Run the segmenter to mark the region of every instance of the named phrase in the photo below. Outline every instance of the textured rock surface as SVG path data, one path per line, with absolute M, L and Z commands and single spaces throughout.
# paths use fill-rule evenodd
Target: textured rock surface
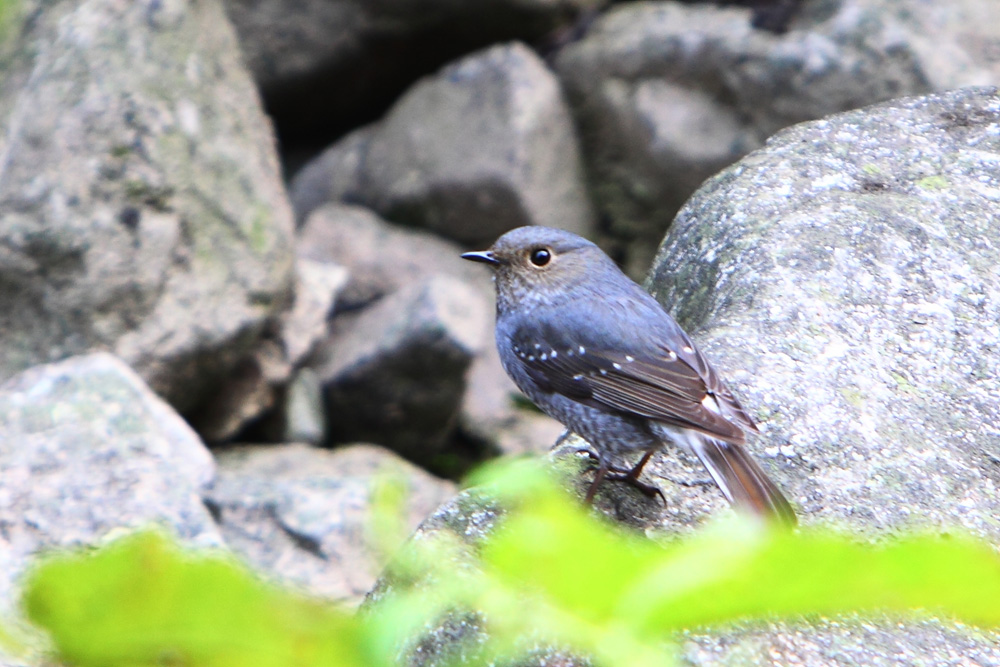
M 777 457 L 768 467 L 808 520 L 833 520 L 862 528 L 945 527 L 957 525 L 997 542 L 1000 474 L 1000 271 L 1000 94 L 994 89 L 975 89 L 901 101 L 802 125 L 780 133 L 767 146 L 707 183 L 682 211 L 660 250 L 649 284 L 655 294 L 668 305 L 726 374 L 765 432 L 752 443 L 760 455 Z M 712 639 L 713 651 L 729 656 L 755 645 L 781 663 L 827 664 L 837 655 L 851 655 L 852 664 L 947 664 L 961 654 L 982 665 L 1000 662 L 1000 639 L 930 624 L 894 629 L 833 625 L 814 632 L 778 633 L 735 641 Z
M 405 527 L 413 531 L 419 522 L 454 494 L 454 484 L 433 477 L 384 449 L 369 445 L 354 445 L 330 451 L 294 444 L 274 446 L 247 446 L 220 451 L 218 477 L 206 494 L 206 501 L 216 515 L 227 545 L 258 569 L 282 581 L 299 586 L 310 593 L 355 605 L 371 587 L 384 562 L 370 536 L 372 488 L 380 480 L 395 479 L 407 488 Z
M 302 170 L 293 180 L 292 197 L 299 220 L 326 201 L 348 201 L 365 205 L 391 221 L 423 227 L 465 244 L 488 244 L 505 231 L 521 225 L 542 224 L 587 233 L 594 219 L 583 184 L 581 164 L 572 122 L 557 81 L 541 60 L 522 44 L 501 45 L 466 57 L 419 83 L 407 92 L 380 123 L 363 129 L 339 142 Z
M 763 433 L 751 439 L 749 447 L 801 512 L 801 522 L 831 521 L 861 531 L 960 527 L 996 542 L 1000 535 L 995 518 L 1000 512 L 1000 344 L 1000 91 L 972 89 L 941 95 L 903 100 L 794 127 L 707 183 L 683 209 L 661 248 L 648 284 L 696 339 L 759 422 Z M 1000 635 L 934 620 L 908 622 L 840 619 L 802 626 L 762 625 L 680 637 L 684 658 L 695 664 L 828 665 L 1000 664 Z M 663 489 L 667 507 L 622 483 L 603 484 L 594 506 L 610 518 L 647 533 L 688 531 L 714 513 L 729 511 L 705 473 L 683 454 L 674 450 L 650 460 L 646 479 Z M 452 502 L 444 527 L 432 520 L 423 529 L 461 531 L 448 526 L 485 525 L 465 534 L 484 537 L 498 510 L 471 503 L 474 490 Z M 458 640 L 475 642 L 481 627 L 472 615 L 461 628 L 441 626 L 427 636 L 420 665 L 440 664 Z M 554 452 L 557 458 L 570 457 L 579 441 L 569 440 Z M 376 603 L 394 584 L 386 580 L 372 592 Z M 580 474 L 576 485 L 581 496 L 592 475 Z M 467 559 L 455 567 L 475 566 L 474 548 Z
M 472 4 L 463 0 L 432 0 L 428 2 L 347 0 L 298 0 L 293 4 L 278 0 L 226 0 L 226 8 L 237 29 L 249 65 L 268 100 L 269 109 L 289 125 L 285 134 L 342 126 L 389 103 L 411 80 L 461 55 L 496 42 L 517 39 L 535 39 L 568 22 L 583 9 L 598 4 L 592 0 L 481 0 Z
M 268 320 L 284 307 L 292 280 L 292 218 L 280 178 L 269 127 L 223 11 L 216 2 L 86 0 L 48 3 L 11 30 L 0 88 L 0 323 L 5 342 L 0 351 L 0 377 L 8 377 L 26 367 L 93 349 L 112 349 L 139 372 L 150 385 L 183 412 L 196 405 L 252 346 Z
M 489 272 L 460 258 L 462 248 L 428 232 L 400 227 L 386 222 L 366 208 L 328 203 L 312 212 L 297 233 L 297 251 L 300 257 L 322 262 L 332 262 L 346 267 L 350 274 L 348 283 L 338 298 L 338 310 L 352 310 L 367 305 L 388 294 L 437 274 L 452 276 L 490 296 L 493 292 Z
M 337 317 L 330 341 L 320 351 L 314 367 L 323 382 L 331 440 L 335 442 L 367 441 L 388 446 L 412 460 L 441 466 L 437 459 L 454 429 L 465 384 L 465 374 L 474 356 L 485 346 L 489 304 L 479 292 L 454 279 L 439 276 L 397 291 L 353 318 Z
M 213 459 L 191 428 L 120 360 L 103 352 L 30 369 L 0 386 L 0 523 L 0 610 L 9 611 L 14 599 L 11 587 L 33 554 L 48 548 L 97 544 L 112 530 L 158 524 L 166 527 L 189 545 L 220 545 L 222 539 L 200 498 L 201 489 L 214 477 Z
M 293 374 L 316 345 L 326 339 L 328 331 L 327 320 L 348 280 L 347 270 L 342 266 L 299 258 L 295 266 L 295 288 L 293 303 L 265 333 L 252 352 L 244 357 L 226 377 L 219 388 L 188 418 L 206 441 L 211 443 L 229 441 L 245 426 L 273 408 L 279 408 L 263 418 L 273 421 L 286 422 L 284 399 Z
M 922 0 L 819 0 L 803 4 L 786 35 L 752 29 L 749 9 L 715 7 L 710 3 L 687 5 L 671 2 L 628 3 L 606 13 L 584 39 L 560 52 L 556 66 L 578 119 L 595 198 L 608 223 L 608 246 L 627 255 L 629 274 L 643 276 L 651 258 L 649 249 L 657 244 L 679 207 L 703 180 L 763 143 L 764 139 L 787 125 L 895 97 L 973 85 L 1000 83 L 1000 4 L 966 0 L 935 6 Z

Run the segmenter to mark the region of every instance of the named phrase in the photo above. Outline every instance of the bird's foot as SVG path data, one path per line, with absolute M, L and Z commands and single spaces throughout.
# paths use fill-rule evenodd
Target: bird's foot
M 609 474 L 604 477 L 609 480 L 622 481 L 629 483 L 649 498 L 652 498 L 658 495 L 666 507 L 667 501 L 661 489 L 653 485 L 647 484 L 638 480 L 637 477 L 632 475 L 631 471 L 627 471 L 629 472 Z

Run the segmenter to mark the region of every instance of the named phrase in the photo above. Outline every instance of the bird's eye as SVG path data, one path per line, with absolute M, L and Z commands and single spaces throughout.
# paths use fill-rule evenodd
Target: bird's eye
M 546 248 L 535 248 L 530 255 L 530 260 L 535 266 L 542 267 L 549 263 L 551 259 L 551 252 Z

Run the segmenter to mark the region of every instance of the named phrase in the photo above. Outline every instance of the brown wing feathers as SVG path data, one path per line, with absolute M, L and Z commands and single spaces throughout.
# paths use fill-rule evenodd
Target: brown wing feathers
M 535 352 L 518 357 L 531 376 L 543 389 L 560 393 L 572 399 L 587 403 L 598 403 L 626 413 L 632 413 L 673 425 L 697 430 L 733 443 L 743 443 L 744 436 L 740 427 L 701 404 L 708 391 L 702 375 L 675 354 L 656 358 L 644 358 L 577 345 L 537 348 L 531 340 L 516 341 L 517 348 Z

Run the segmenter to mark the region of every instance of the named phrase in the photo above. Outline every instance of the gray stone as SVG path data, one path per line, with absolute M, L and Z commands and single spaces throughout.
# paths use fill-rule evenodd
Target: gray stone
M 962 528 L 995 542 L 1000 539 L 997 453 L 1000 447 L 1000 175 L 1000 94 L 996 89 L 969 89 L 945 94 L 902 100 L 790 128 L 770 140 L 767 146 L 708 182 L 682 210 L 658 253 L 649 284 L 727 377 L 764 431 L 750 445 L 808 522 L 827 521 L 867 530 Z M 765 636 L 707 640 L 720 655 L 734 655 L 753 646 L 808 664 L 828 664 L 835 656 L 850 655 L 850 664 L 949 664 L 949 656 L 964 655 L 980 665 L 1000 662 L 1000 638 L 933 623 L 844 630 L 834 623 L 807 633 L 776 631 Z M 655 476 L 671 499 L 682 490 Z
M 412 460 L 440 466 L 442 461 L 436 459 L 443 452 L 448 436 L 453 432 L 465 386 L 465 374 L 474 356 L 483 348 L 487 334 L 488 302 L 481 293 L 454 279 L 439 275 L 397 291 L 354 317 L 335 317 L 331 339 L 319 352 L 313 366 L 324 384 L 330 439 L 335 442 L 368 441 L 389 447 Z
M 462 59 L 412 87 L 377 126 L 365 128 L 339 142 L 307 166 L 293 179 L 292 198 L 300 221 L 324 201 L 348 201 L 369 207 L 391 221 L 426 228 L 462 243 L 487 245 L 507 229 L 535 223 L 586 233 L 592 228 L 593 216 L 582 180 L 582 171 L 573 125 L 556 79 L 527 47 L 516 43 L 497 46 Z
M 246 59 L 273 112 L 298 131 L 346 126 L 374 108 L 387 106 L 414 79 L 456 57 L 497 42 L 515 39 L 535 40 L 572 21 L 579 12 L 598 3 L 593 0 L 481 0 L 473 4 L 462 0 L 399 1 L 335 0 L 226 0 L 225 6 L 236 27 Z
M 186 413 L 214 391 L 219 381 L 253 348 L 266 326 L 287 303 L 292 279 L 292 218 L 277 164 L 271 131 L 221 6 L 214 0 L 192 4 L 175 0 L 48 2 L 27 1 L 29 8 L 19 14 L 21 23 L 10 27 L 0 91 L 0 326 L 5 335 L 0 353 L 0 379 L 30 366 L 94 349 L 113 350 L 177 408 Z
M 258 342 L 255 349 L 238 363 L 212 395 L 188 418 L 207 442 L 224 442 L 236 436 L 244 426 L 276 407 L 285 408 L 286 402 L 282 400 L 294 371 L 319 342 L 325 340 L 328 332 L 327 321 L 348 279 L 345 267 L 300 258 L 296 265 L 296 277 L 294 299 L 291 308 L 282 313 L 276 325 L 277 332 L 268 332 Z M 268 415 L 271 420 L 285 421 L 282 408 L 280 414 Z
M 316 445 L 323 443 L 326 437 L 326 425 L 321 380 L 311 368 L 303 368 L 294 377 L 288 386 L 285 401 L 282 440 L 286 442 L 298 442 Z
M 489 272 L 460 258 L 462 248 L 430 233 L 387 223 L 370 210 L 361 207 L 327 203 L 312 212 L 297 233 L 297 251 L 300 257 L 322 262 L 331 262 L 347 267 L 350 279 L 338 297 L 338 310 L 353 310 L 369 304 L 401 287 L 411 285 L 436 274 L 452 276 L 489 295 L 493 293 Z
M 215 512 L 228 546 L 257 568 L 280 581 L 300 587 L 312 594 L 355 605 L 372 586 L 385 558 L 370 534 L 373 485 L 395 479 L 407 488 L 405 529 L 414 530 L 418 523 L 454 494 L 454 484 L 434 478 L 385 449 L 369 445 L 355 445 L 330 451 L 297 444 L 284 445 L 239 447 L 218 452 L 218 476 L 205 498 Z
M 597 204 L 608 221 L 606 247 L 627 259 L 627 272 L 638 277 L 648 268 L 652 253 L 679 207 L 703 180 L 758 146 L 771 134 L 788 125 L 904 95 L 1000 82 L 1000 4 L 965 0 L 934 7 L 921 0 L 820 0 L 803 4 L 786 35 L 778 35 L 751 28 L 749 9 L 669 2 L 626 3 L 610 11 L 595 23 L 584 39 L 561 51 L 556 67 L 577 117 Z
M 14 583 L 34 555 L 49 548 L 95 545 L 117 530 L 162 525 L 190 546 L 221 546 L 221 537 L 200 498 L 201 491 L 214 477 L 213 459 L 192 429 L 122 361 L 104 352 L 29 369 L 0 386 L 0 522 L 0 610 L 11 611 Z

